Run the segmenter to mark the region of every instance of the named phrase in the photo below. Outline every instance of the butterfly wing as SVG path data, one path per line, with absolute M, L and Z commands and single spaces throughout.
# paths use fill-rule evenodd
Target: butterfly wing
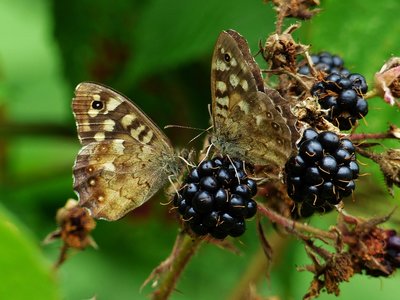
M 246 40 L 233 30 L 221 32 L 216 44 L 212 60 L 211 80 L 212 100 L 212 112 L 214 131 L 212 141 L 223 153 L 260 165 L 267 165 L 272 164 L 283 166 L 292 151 L 291 142 L 291 132 L 284 117 L 276 108 L 272 100 L 264 91 L 264 84 L 259 67 L 250 53 Z
M 142 204 L 161 188 L 167 178 L 170 166 L 175 160 L 172 146 L 167 138 L 157 126 L 138 108 L 124 96 L 107 87 L 97 84 L 85 82 L 77 85 L 72 105 L 73 111 L 76 121 L 79 140 L 83 146 L 78 154 L 73 168 L 74 184 L 74 189 L 79 196 L 80 205 L 88 208 L 94 217 L 110 220 L 115 220 L 123 217 L 126 213 Z

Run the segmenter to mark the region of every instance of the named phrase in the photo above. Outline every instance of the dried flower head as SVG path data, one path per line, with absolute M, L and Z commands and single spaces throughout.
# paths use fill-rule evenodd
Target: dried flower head
M 400 57 L 392 57 L 383 65 L 380 71 L 375 74 L 375 86 L 380 96 L 384 98 L 385 102 L 389 103 L 390 105 L 394 105 L 396 102 L 396 98 L 400 98 Z
M 68 248 L 83 249 L 89 246 L 96 248 L 97 246 L 90 234 L 94 229 L 96 225 L 96 223 L 89 213 L 88 210 L 78 205 L 77 201 L 73 199 L 69 199 L 64 206 L 57 211 L 56 220 L 59 227 L 57 230 L 51 233 L 46 237 L 45 242 L 50 242 L 60 238 Z

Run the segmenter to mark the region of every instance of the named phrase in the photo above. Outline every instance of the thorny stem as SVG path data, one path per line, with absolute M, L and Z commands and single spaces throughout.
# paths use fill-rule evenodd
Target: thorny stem
M 396 139 L 398 138 L 391 133 L 392 132 L 387 132 L 383 133 L 368 133 L 350 134 L 348 137 L 350 140 L 355 141 L 363 140 L 368 139 L 386 139 L 391 138 Z
M 258 211 L 265 216 L 272 222 L 280 225 L 290 232 L 306 232 L 315 236 L 319 238 L 323 238 L 331 240 L 336 240 L 338 236 L 336 233 L 332 232 L 325 231 L 311 226 L 304 223 L 301 223 L 287 218 L 266 207 L 259 203 L 258 206 Z M 342 241 L 348 244 L 351 244 L 355 243 L 354 239 L 344 236 Z
M 356 148 L 357 153 L 361 155 L 374 161 L 374 162 L 378 162 L 379 160 L 379 155 L 376 154 L 372 152 L 368 151 L 366 151 L 366 150 L 359 147 Z
M 162 275 L 158 280 L 156 290 L 152 294 L 152 300 L 163 300 L 168 299 L 171 294 L 174 290 L 180 276 L 182 272 L 190 260 L 190 259 L 195 253 L 198 247 L 201 243 L 202 239 L 196 238 L 191 237 L 185 233 L 180 233 L 178 236 L 170 257 L 171 261 L 167 259 L 167 261 L 170 265 L 164 271 Z

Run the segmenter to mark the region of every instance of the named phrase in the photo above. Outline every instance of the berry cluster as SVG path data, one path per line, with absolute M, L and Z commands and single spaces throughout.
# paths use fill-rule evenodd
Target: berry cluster
M 199 235 L 205 235 L 209 233 L 215 238 L 222 239 L 229 235 L 234 237 L 238 237 L 244 233 L 246 228 L 245 219 L 253 217 L 257 210 L 257 203 L 251 198 L 257 194 L 257 186 L 255 181 L 247 177 L 244 167 L 243 161 L 233 159 L 231 160 L 226 157 L 217 157 L 213 159 L 204 161 L 198 166 L 192 169 L 189 174 L 184 185 L 175 196 L 174 201 L 174 205 L 182 216 L 183 220 L 188 223 L 192 231 Z
M 350 73 L 344 66 L 344 62 L 342 58 L 336 55 L 332 55 L 331 53 L 327 52 L 319 52 L 321 53 L 310 55 L 315 69 L 322 71 L 328 74 L 334 73 L 339 74 L 346 76 Z M 308 65 L 304 64 L 299 67 L 298 73 L 305 75 L 310 75 L 310 69 Z
M 339 204 L 342 198 L 351 195 L 355 187 L 354 180 L 358 177 L 359 171 L 359 167 L 355 159 L 355 148 L 349 139 L 340 139 L 337 134 L 329 131 L 318 133 L 313 129 L 309 128 L 304 131 L 303 136 L 299 144 L 299 150 L 297 155 L 290 158 L 285 166 L 287 188 L 288 194 L 295 202 L 300 203 L 299 209 L 296 213 L 303 217 L 307 217 L 312 215 L 314 211 L 323 212 L 331 210 L 334 205 Z
M 368 113 L 368 105 L 363 96 L 367 91 L 368 88 L 364 77 L 358 73 L 354 73 L 346 75 L 333 73 L 325 77 L 323 81 L 318 82 L 312 87 L 311 92 L 314 96 L 317 96 L 320 104 L 323 109 L 329 110 L 328 116 L 324 117 L 342 130 L 346 130 L 351 129 L 358 119 L 360 119 Z

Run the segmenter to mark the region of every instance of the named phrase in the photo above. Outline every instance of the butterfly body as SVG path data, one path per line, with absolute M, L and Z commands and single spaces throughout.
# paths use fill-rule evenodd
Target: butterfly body
M 94 83 L 84 82 L 77 86 L 72 106 L 77 125 L 79 139 L 83 146 L 77 156 L 73 170 L 74 180 L 74 189 L 79 197 L 80 205 L 88 208 L 94 217 L 109 220 L 119 219 L 131 210 L 141 205 L 155 194 L 166 182 L 170 175 L 178 176 L 183 163 L 173 149 L 168 139 L 156 125 L 137 107 L 124 96 L 108 87 Z
M 283 166 L 292 152 L 291 131 L 286 120 L 283 116 L 281 111 L 277 109 L 277 105 L 265 92 L 264 84 L 259 67 L 250 53 L 248 45 L 244 38 L 232 29 L 221 33 L 216 44 L 212 60 L 211 79 L 213 131 L 211 142 L 222 153 L 259 165 L 273 165 Z

